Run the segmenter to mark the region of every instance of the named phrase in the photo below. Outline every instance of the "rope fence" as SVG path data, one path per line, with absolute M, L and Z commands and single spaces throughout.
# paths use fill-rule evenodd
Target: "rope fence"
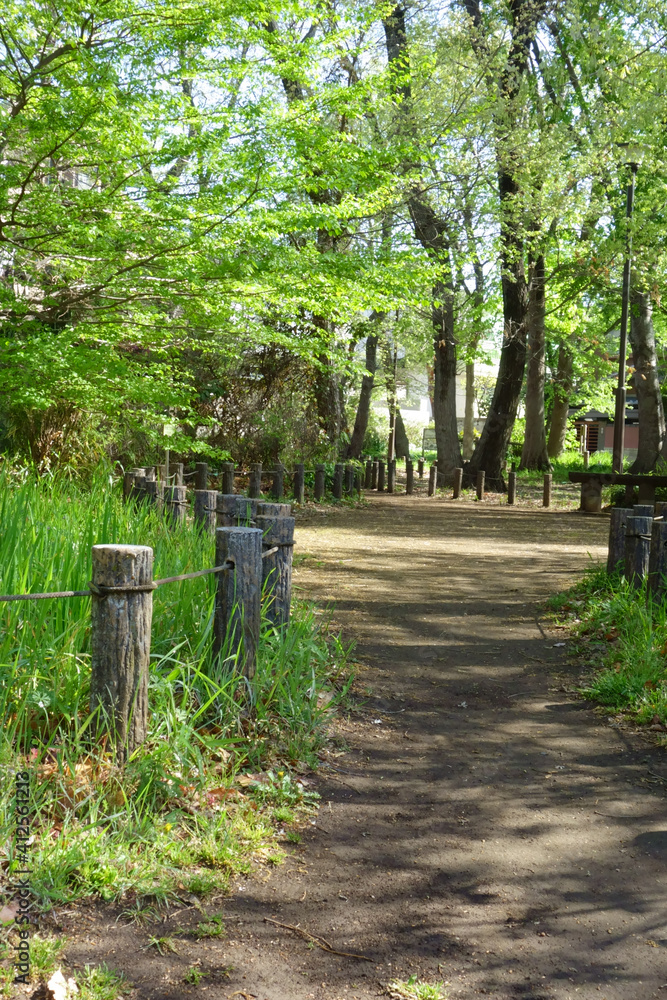
M 149 546 L 109 544 L 92 546 L 92 577 L 87 590 L 1 595 L 2 602 L 91 597 L 91 664 L 90 709 L 97 722 L 97 729 L 109 735 L 120 763 L 145 740 L 148 728 L 149 704 L 148 690 L 153 592 L 160 586 L 198 578 L 213 574 L 217 577 L 213 620 L 213 656 L 236 665 L 248 679 L 255 674 L 262 612 L 273 628 L 282 629 L 289 623 L 291 598 L 294 522 L 289 505 L 253 502 L 250 508 L 246 499 L 238 497 L 233 510 L 222 513 L 230 523 L 212 527 L 215 534 L 215 566 L 153 580 L 153 549 Z M 219 509 L 216 503 L 212 509 L 216 517 Z

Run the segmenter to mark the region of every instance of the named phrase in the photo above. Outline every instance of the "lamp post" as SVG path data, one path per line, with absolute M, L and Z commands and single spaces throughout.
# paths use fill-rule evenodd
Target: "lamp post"
M 626 155 L 626 163 L 631 172 L 626 195 L 626 240 L 622 287 L 622 307 L 620 331 L 618 381 L 616 388 L 612 472 L 623 473 L 626 397 L 626 383 L 627 379 L 626 366 L 629 309 L 630 299 L 630 281 L 632 254 L 632 243 L 631 222 L 633 210 L 636 177 L 641 160 L 641 148 L 629 143 L 620 145 L 624 148 Z

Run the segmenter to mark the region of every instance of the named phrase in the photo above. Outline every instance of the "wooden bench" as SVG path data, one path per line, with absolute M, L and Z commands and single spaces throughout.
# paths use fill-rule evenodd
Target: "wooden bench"
M 568 474 L 571 482 L 581 484 L 581 495 L 580 510 L 589 513 L 600 513 L 602 504 L 601 499 L 603 486 L 618 485 L 625 485 L 628 490 L 635 486 L 639 486 L 639 504 L 653 504 L 655 500 L 655 490 L 659 487 L 667 487 L 667 476 L 622 474 L 612 473 L 573 472 Z

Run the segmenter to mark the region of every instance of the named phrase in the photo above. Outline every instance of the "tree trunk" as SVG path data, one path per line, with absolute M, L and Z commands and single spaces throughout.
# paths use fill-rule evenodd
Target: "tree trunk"
M 503 225 L 506 247 L 502 254 L 502 282 L 504 317 L 504 333 L 497 382 L 487 418 L 480 438 L 470 461 L 465 468 L 467 482 L 475 482 L 478 471 L 485 470 L 487 487 L 500 491 L 504 490 L 503 466 L 510 442 L 513 427 L 517 412 L 526 359 L 526 328 L 528 305 L 528 293 L 522 256 L 509 254 L 511 243 L 518 243 Z
M 650 293 L 638 289 L 633 284 L 631 292 L 631 308 L 630 337 L 634 358 L 634 371 L 632 382 L 639 405 L 639 436 L 637 457 L 629 470 L 632 474 L 647 473 L 654 470 L 665 447 L 665 417 L 658 375 Z
M 401 413 L 397 406 L 396 413 L 395 444 L 395 456 L 398 458 L 404 458 L 408 459 L 410 457 L 409 446 L 409 441 Z
M 453 478 L 453 470 L 462 464 L 456 417 L 456 347 L 454 332 L 453 290 L 440 281 L 433 288 L 432 320 L 434 332 L 434 416 L 439 486 L 451 485 Z
M 526 427 L 519 469 L 549 471 L 551 467 L 547 451 L 544 396 L 545 378 L 545 263 L 543 255 L 539 255 L 534 262 L 530 274 L 527 332 L 528 349 L 527 354 L 526 399 Z
M 555 459 L 564 451 L 570 398 L 572 386 L 573 359 L 572 354 L 565 343 L 560 342 L 556 375 L 554 386 L 554 398 L 552 408 L 547 449 L 548 456 Z
M 462 454 L 465 461 L 468 461 L 472 456 L 474 448 L 474 385 L 475 369 L 474 362 L 468 362 L 466 365 L 466 378 L 465 401 Z
M 370 334 L 366 340 L 366 372 L 363 376 L 352 435 L 345 455 L 347 459 L 360 459 L 363 449 L 363 444 L 367 430 L 370 412 L 372 394 L 377 366 L 377 356 L 378 334 Z

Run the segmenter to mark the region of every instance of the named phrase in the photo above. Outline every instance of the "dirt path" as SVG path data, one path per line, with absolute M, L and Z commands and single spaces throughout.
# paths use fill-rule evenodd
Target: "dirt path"
M 304 595 L 336 601 L 336 619 L 357 639 L 364 680 L 372 691 L 364 718 L 349 726 L 350 752 L 334 760 L 337 773 L 322 783 L 323 804 L 317 826 L 291 862 L 259 887 L 249 884 L 227 909 L 241 922 L 228 957 L 246 975 L 234 986 L 265 1000 L 376 997 L 390 979 L 414 974 L 448 980 L 451 997 L 636 1000 L 667 995 L 667 939 L 665 895 L 667 848 L 664 800 L 650 778 L 647 747 L 596 718 L 591 709 L 561 691 L 567 669 L 557 635 L 544 634 L 534 604 L 567 584 L 604 551 L 607 521 L 574 514 L 483 509 L 472 504 L 388 498 L 375 500 L 373 508 L 312 517 L 298 529 L 300 563 L 295 582 Z M 265 915 L 324 936 L 337 950 L 366 953 L 373 963 L 332 956 L 263 921 Z
M 348 749 L 331 759 L 318 784 L 324 801 L 316 823 L 286 863 L 261 881 L 249 878 L 223 907 L 229 936 L 202 955 L 202 967 L 234 966 L 226 982 L 197 987 L 169 986 L 154 958 L 141 997 L 243 997 L 261 1000 L 362 1000 L 384 994 L 389 980 L 411 976 L 447 980 L 450 997 L 464 1000 L 484 994 L 499 1000 L 643 1000 L 667 997 L 667 940 L 665 894 L 667 846 L 663 785 L 653 774 L 667 774 L 663 755 L 611 725 L 564 691 L 574 674 L 557 635 L 547 633 L 536 616 L 536 603 L 575 579 L 590 561 L 603 556 L 607 521 L 577 515 L 385 496 L 366 508 L 310 515 L 299 523 L 296 585 L 304 596 L 336 602 L 335 618 L 358 643 L 362 685 L 370 691 L 365 707 L 340 729 Z M 325 937 L 337 951 L 364 953 L 371 961 L 334 956 L 263 920 L 266 916 Z

